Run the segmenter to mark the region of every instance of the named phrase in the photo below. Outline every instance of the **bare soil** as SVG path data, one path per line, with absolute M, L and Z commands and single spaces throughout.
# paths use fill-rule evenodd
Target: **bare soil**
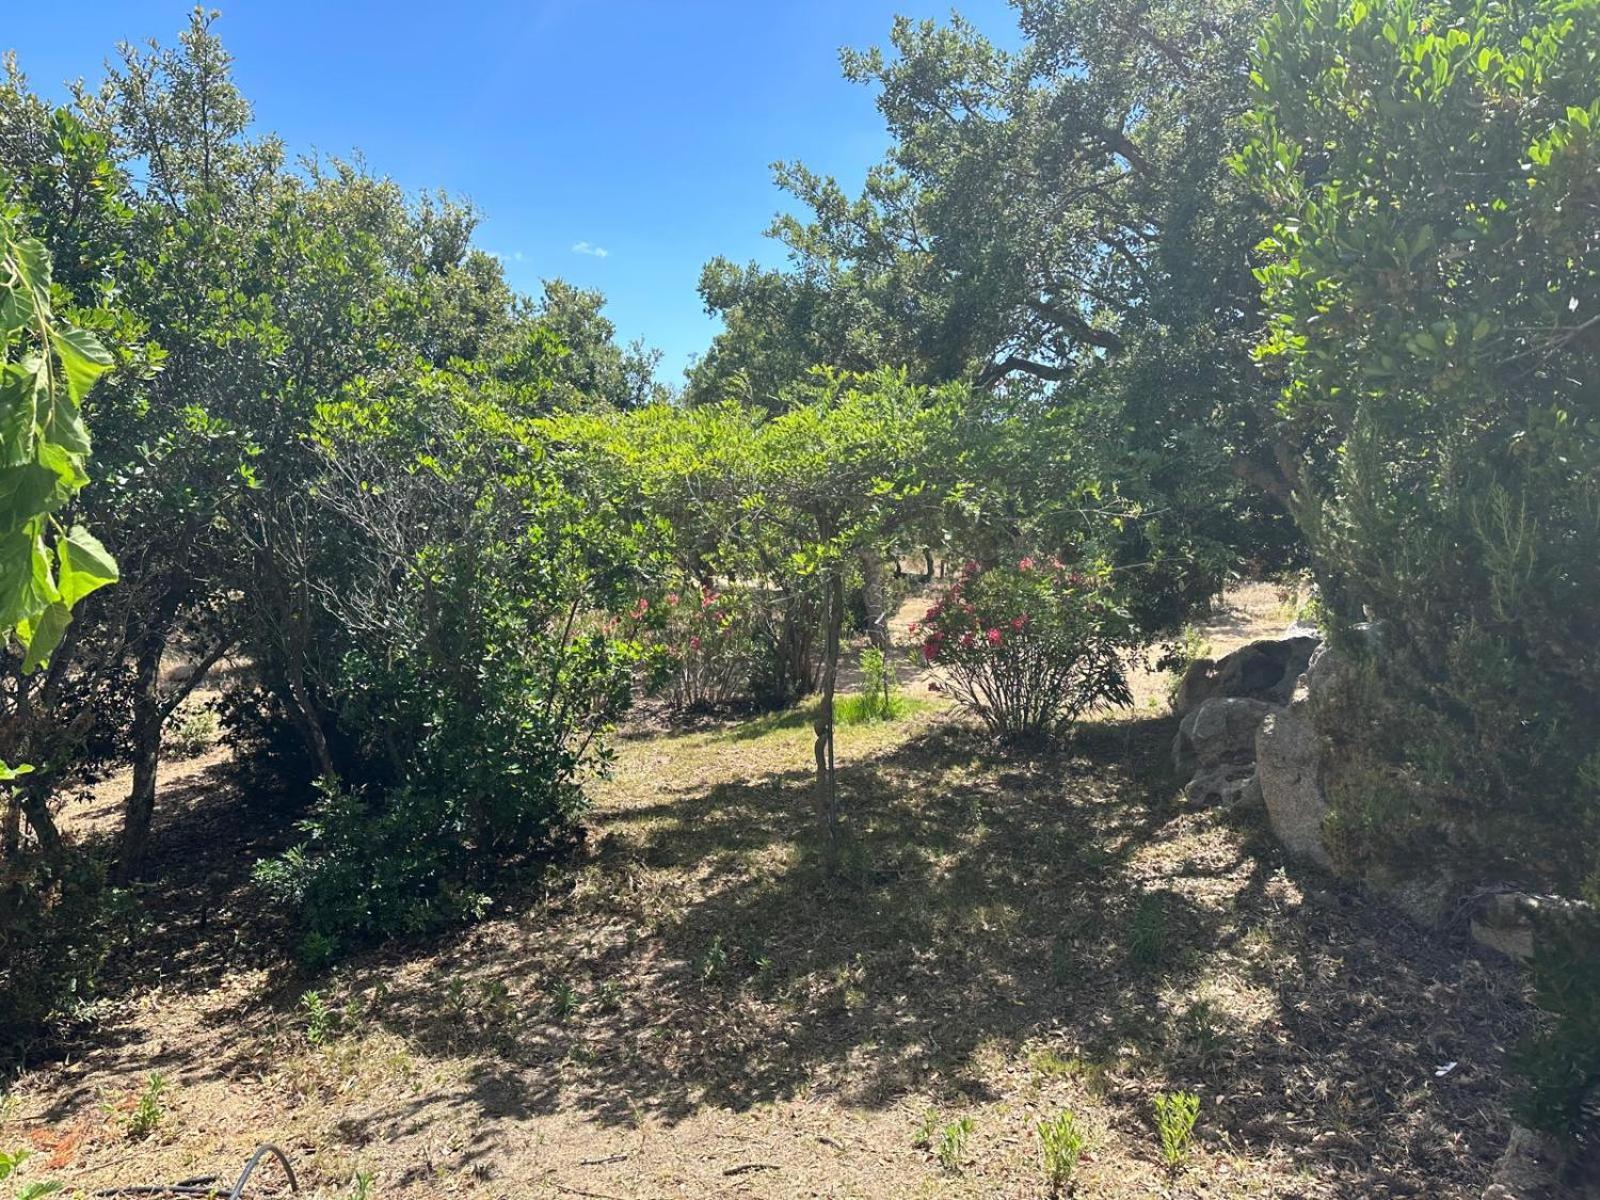
M 288 1150 L 308 1192 L 358 1197 L 364 1171 L 373 1197 L 1044 1197 L 1035 1125 L 1070 1108 L 1090 1134 L 1075 1191 L 1079 1197 L 1477 1197 L 1506 1138 L 1503 1055 L 1527 1016 L 1515 975 L 1309 871 L 1286 866 L 1257 820 L 1187 806 L 1167 763 L 1174 722 L 1164 711 L 1165 677 L 1144 674 L 1136 713 L 1092 723 L 1050 754 L 1003 754 L 941 707 L 922 677 L 910 689 L 932 701 L 901 722 L 843 729 L 839 755 L 848 833 L 832 848 L 819 836 L 810 798 L 810 733 L 804 711 L 670 729 L 647 713 L 620 735 L 615 773 L 596 786 L 590 841 L 580 860 L 476 927 L 427 946 L 393 947 L 314 978 L 298 974 L 248 878 L 250 865 L 291 836 L 280 798 L 217 754 L 180 768 L 163 795 L 147 930 L 119 959 L 113 995 L 61 1056 L 16 1081 L 0 1138 L 38 1151 L 26 1170 L 82 1190 L 234 1173 L 259 1141 Z M 1284 597 L 1261 585 L 1233 594 L 1205 632 L 1217 652 L 1285 625 Z M 1154 1095 L 1183 1088 L 1202 1099 L 1194 1149 L 1178 1171 L 1163 1166 L 1151 1115 Z M 152 1071 L 169 1081 L 155 1129 L 133 1141 L 129 1117 Z M 965 1116 L 973 1129 L 947 1165 L 920 1134 Z M 279 1177 L 267 1171 L 246 1195 L 277 1195 Z M 311 989 L 329 1012 L 314 1021 L 301 998 Z M 921 613 L 912 600 L 895 629 Z

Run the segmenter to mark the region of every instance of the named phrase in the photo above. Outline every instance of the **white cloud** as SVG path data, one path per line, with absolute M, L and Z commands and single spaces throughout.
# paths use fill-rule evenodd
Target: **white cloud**
M 602 246 L 595 245 L 587 241 L 579 241 L 570 247 L 572 252 L 602 259 L 608 257 L 609 251 Z

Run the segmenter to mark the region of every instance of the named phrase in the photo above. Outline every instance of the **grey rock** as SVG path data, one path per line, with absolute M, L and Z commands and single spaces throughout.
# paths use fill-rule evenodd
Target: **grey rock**
M 1185 786 L 1185 797 L 1190 803 L 1232 808 L 1246 808 L 1259 805 L 1261 792 L 1253 765 L 1224 765 L 1198 774 Z
M 1569 1200 L 1576 1195 L 1587 1196 L 1593 1194 L 1586 1190 L 1576 1193 L 1563 1186 L 1560 1177 L 1564 1154 L 1550 1138 L 1517 1125 L 1512 1129 L 1507 1148 L 1494 1168 L 1490 1185 L 1483 1194 L 1483 1200 Z
M 1290 636 L 1252 642 L 1218 660 L 1200 659 L 1191 664 L 1180 682 L 1173 699 L 1174 710 L 1181 717 L 1188 716 L 1208 700 L 1220 697 L 1246 698 L 1281 704 L 1288 702 L 1298 678 L 1305 670 L 1319 639 L 1314 636 Z
M 1497 892 L 1482 897 L 1475 903 L 1469 926 L 1470 935 L 1480 944 L 1519 961 L 1532 959 L 1540 925 L 1544 921 L 1582 914 L 1591 907 L 1583 902 L 1555 896 L 1542 896 L 1519 892 Z
M 1174 766 L 1180 775 L 1190 775 L 1226 765 L 1248 764 L 1255 759 L 1256 731 L 1267 716 L 1281 710 L 1276 706 L 1260 700 L 1237 697 L 1216 697 L 1206 701 L 1183 719 L 1173 746 Z
M 1290 709 L 1274 711 L 1263 720 L 1256 735 L 1256 768 L 1263 800 L 1273 832 L 1291 855 L 1330 869 L 1333 865 L 1321 832 L 1329 807 L 1322 787 L 1320 743 L 1302 704 Z

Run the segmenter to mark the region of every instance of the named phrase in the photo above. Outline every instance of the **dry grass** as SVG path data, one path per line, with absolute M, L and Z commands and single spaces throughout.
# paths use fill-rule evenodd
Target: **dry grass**
M 195 779 L 158 830 L 177 876 L 150 899 L 161 920 L 127 967 L 126 993 L 68 1061 L 41 1066 L 18 1083 L 12 1130 L 54 1150 L 56 1176 L 84 1188 L 232 1170 L 259 1139 L 290 1148 L 310 1185 L 339 1196 L 356 1170 L 374 1171 L 378 1197 L 1042 1197 L 1034 1128 L 1040 1118 L 1071 1107 L 1090 1136 L 1077 1194 L 1090 1197 L 1475 1197 L 1503 1140 L 1502 1049 L 1522 1018 L 1514 980 L 1316 878 L 1287 872 L 1259 831 L 1183 805 L 1165 766 L 1172 722 L 1159 716 L 1090 725 L 1053 755 L 1008 758 L 931 706 L 902 722 L 843 729 L 839 748 L 848 833 L 834 847 L 819 838 L 808 791 L 809 733 L 802 713 L 669 732 L 645 721 L 623 734 L 616 773 L 598 787 L 589 854 L 546 889 L 439 946 L 390 949 L 309 981 L 284 969 L 242 874 L 267 843 L 218 769 Z M 1202 1096 L 1196 1154 L 1178 1177 L 1163 1170 L 1149 1112 L 1155 1093 L 1183 1087 Z M 105 1107 L 126 1101 L 153 1069 L 173 1080 L 170 1111 L 147 1141 L 130 1145 Z M 918 1136 L 932 1111 L 936 1125 L 970 1116 L 974 1125 L 957 1170 L 945 1169 Z M 309 1044 L 299 994 L 314 985 L 336 1012 L 327 1042 Z

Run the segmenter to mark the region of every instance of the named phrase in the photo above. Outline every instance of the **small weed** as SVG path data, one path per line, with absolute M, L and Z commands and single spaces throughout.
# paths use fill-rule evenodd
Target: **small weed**
M 754 978 L 761 983 L 767 983 L 771 979 L 774 963 L 769 953 L 759 945 L 748 947 L 746 954 L 751 967 Z
M 600 984 L 596 992 L 596 1004 L 601 1011 L 608 1012 L 616 1012 L 622 1007 L 623 989 L 621 982 L 615 979 L 607 979 Z
M 515 1007 L 506 984 L 501 980 L 478 980 L 473 1013 L 481 1026 L 488 1028 L 500 1025 L 510 1020 L 515 1015 Z
M 166 1114 L 166 1108 L 163 1098 L 168 1089 L 168 1083 L 163 1075 L 158 1072 L 150 1075 L 134 1106 L 124 1121 L 125 1134 L 132 1140 L 142 1140 L 154 1132 L 161 1124 Z
M 1192 625 L 1185 625 L 1176 640 L 1168 646 L 1157 663 L 1158 669 L 1169 671 L 1170 677 L 1167 688 L 1169 702 L 1175 701 L 1179 685 L 1191 665 L 1200 659 L 1210 657 L 1213 650 L 1199 629 Z
M 353 1174 L 345 1194 L 345 1200 L 372 1200 L 376 1195 L 376 1188 L 375 1177 L 372 1172 L 359 1169 Z
M 1225 1042 L 1224 1035 L 1215 1006 L 1205 999 L 1199 999 L 1191 1003 L 1179 1019 L 1179 1036 L 1188 1054 L 1204 1067 L 1211 1067 L 1222 1057 Z
M 1199 1097 L 1192 1092 L 1159 1093 L 1154 1099 L 1154 1110 L 1163 1161 L 1169 1170 L 1175 1173 L 1185 1164 L 1189 1155 L 1200 1104 Z
M 701 957 L 699 965 L 699 974 L 703 981 L 710 982 L 725 973 L 728 963 L 728 954 L 723 944 L 722 934 L 718 933 L 713 938 L 709 946 Z
M 310 1045 L 320 1046 L 331 1040 L 337 1030 L 338 1016 L 317 990 L 308 990 L 300 997 L 300 1006 L 305 1018 L 305 1038 Z
M 953 1172 L 959 1170 L 965 1158 L 969 1138 L 975 1126 L 971 1116 L 963 1116 L 945 1124 L 939 1128 L 933 1147 L 935 1156 L 943 1169 Z
M 1157 967 L 1167 955 L 1168 945 L 1167 913 L 1163 897 L 1154 893 L 1148 893 L 1141 897 L 1133 916 L 1128 933 L 1128 954 L 1134 964 L 1147 969 Z
M 896 682 L 893 667 L 882 651 L 876 648 L 867 648 L 861 653 L 860 664 L 862 680 L 860 694 L 842 697 L 836 703 L 835 719 L 840 725 L 854 725 L 877 721 L 892 721 L 906 714 L 912 707 L 909 701 L 896 693 Z
M 576 1014 L 581 1004 L 581 993 L 565 979 L 559 979 L 550 987 L 550 1003 L 552 1016 L 558 1021 L 564 1022 Z
M 1078 1125 L 1076 1115 L 1065 1109 L 1054 1117 L 1040 1122 L 1038 1128 L 1042 1169 L 1053 1196 L 1071 1185 L 1080 1158 L 1086 1144 L 1086 1140 Z
M 218 719 L 215 711 L 208 705 L 192 704 L 185 702 L 173 713 L 163 734 L 163 750 L 175 759 L 190 758 L 203 753 L 216 743 L 218 736 Z
M 936 1109 L 930 1108 L 923 1113 L 912 1141 L 913 1148 L 931 1150 L 940 1127 L 940 1116 Z
M 14 1192 L 14 1200 L 41 1200 L 45 1197 L 62 1191 L 64 1185 L 51 1181 L 36 1181 L 17 1185 Z M 30 1156 L 27 1151 L 6 1152 L 0 1150 L 0 1182 L 7 1180 Z
M 1076 1055 L 1067 1056 L 1047 1047 L 1036 1050 L 1030 1057 L 1030 1065 L 1036 1073 L 1048 1077 L 1078 1079 L 1092 1094 L 1101 1095 L 1105 1090 L 1107 1069 L 1103 1064 Z

